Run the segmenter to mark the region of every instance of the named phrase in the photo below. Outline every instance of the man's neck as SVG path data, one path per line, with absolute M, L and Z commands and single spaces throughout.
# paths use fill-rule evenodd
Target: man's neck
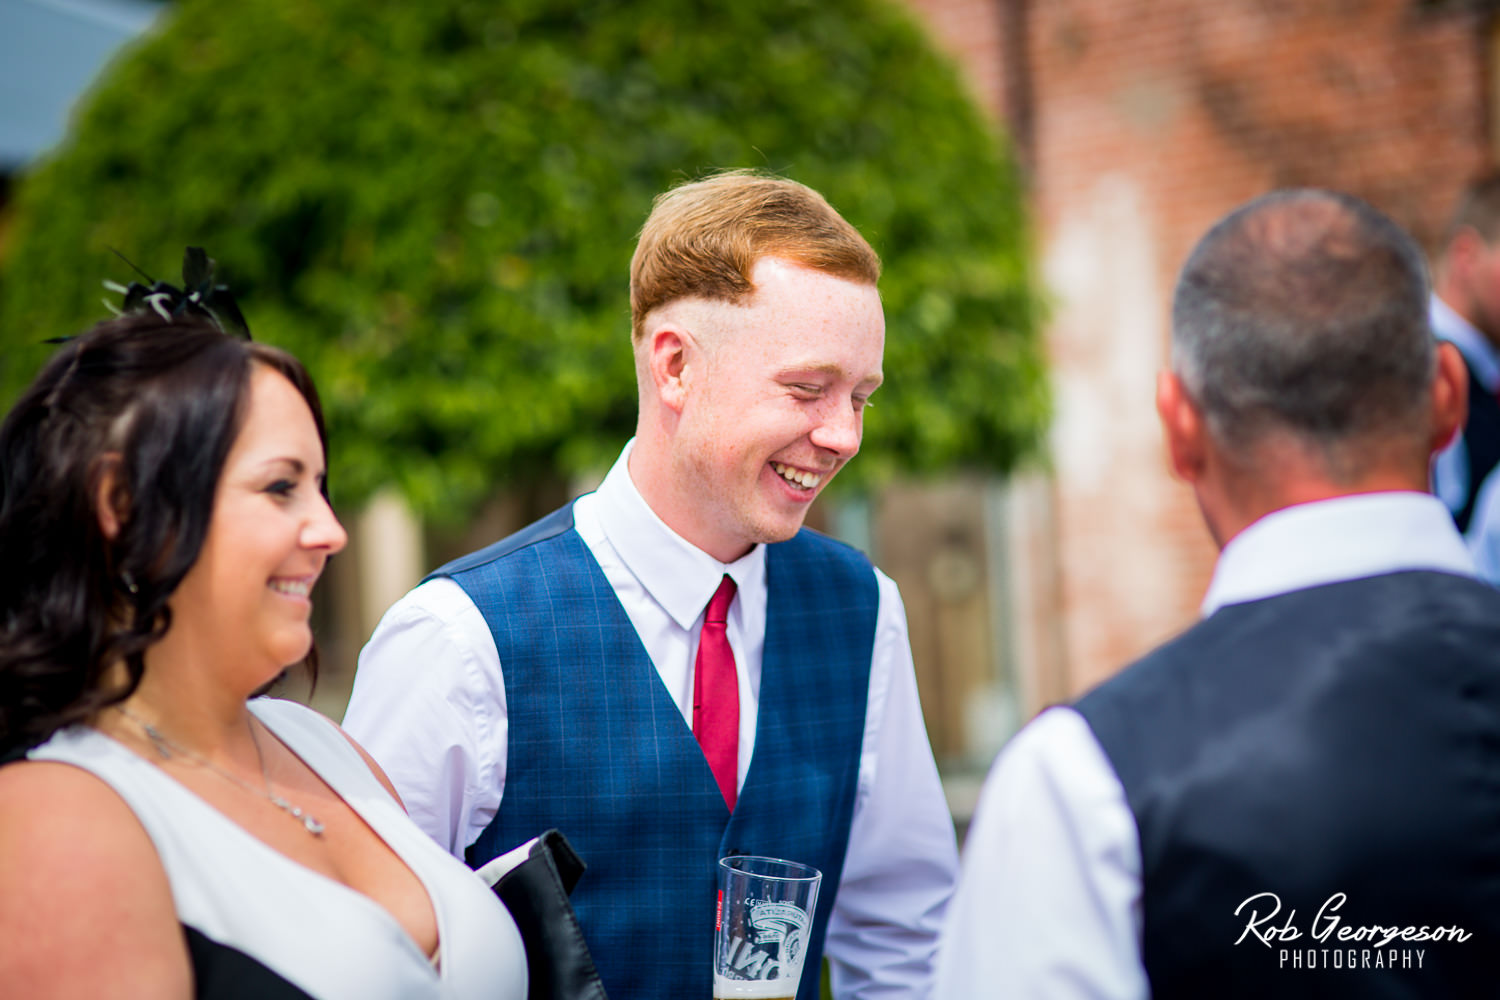
M 690 514 L 696 507 L 692 499 L 679 496 L 677 492 L 678 479 L 670 461 L 670 453 L 648 435 L 642 435 L 640 429 L 626 464 L 626 472 L 636 491 L 647 506 L 663 524 L 681 539 L 725 565 L 734 562 L 746 555 L 754 546 L 735 541 L 721 541 L 711 536 Z
M 1293 506 L 1342 497 L 1387 492 L 1428 492 L 1426 468 L 1391 458 L 1376 462 L 1348 478 L 1330 475 L 1328 460 L 1293 442 L 1281 441 L 1257 446 L 1250 460 L 1217 463 L 1216 474 L 1197 484 L 1196 493 L 1208 528 L 1220 549 L 1251 524 L 1273 512 Z

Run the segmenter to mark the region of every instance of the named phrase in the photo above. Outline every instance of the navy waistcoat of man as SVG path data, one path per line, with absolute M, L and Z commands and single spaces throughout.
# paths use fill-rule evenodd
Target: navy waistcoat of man
M 509 724 L 507 776 L 498 814 L 466 852 L 475 867 L 554 826 L 567 836 L 589 867 L 571 897 L 604 984 L 613 1000 L 710 997 L 717 860 L 731 854 L 768 855 L 810 864 L 824 873 L 798 998 L 816 999 L 823 941 L 842 870 L 856 794 L 878 599 L 874 570 L 860 552 L 807 530 L 765 552 L 768 602 L 755 747 L 736 807 L 731 815 L 700 747 L 669 694 L 601 569 L 574 528 L 570 505 L 503 541 L 436 571 L 463 586 L 492 630 L 503 671 Z
M 1226 997 L 1490 998 L 1500 990 L 1500 593 L 1466 577 L 1426 571 L 1392 573 L 1226 606 L 1077 702 L 1120 779 L 1139 830 L 1142 859 L 1143 958 L 1155 998 Z M 1468 940 L 1395 940 L 1378 947 L 1353 929 L 1373 927 L 1462 929 Z M 1245 930 L 1253 912 L 1263 919 L 1279 904 L 1279 913 L 1256 928 L 1271 940 Z

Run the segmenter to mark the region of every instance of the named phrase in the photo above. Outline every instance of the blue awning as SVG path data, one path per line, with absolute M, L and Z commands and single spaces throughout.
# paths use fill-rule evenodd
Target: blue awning
M 73 104 L 121 47 L 147 30 L 162 11 L 164 5 L 146 0 L 0 0 L 0 172 L 15 171 L 62 139 Z

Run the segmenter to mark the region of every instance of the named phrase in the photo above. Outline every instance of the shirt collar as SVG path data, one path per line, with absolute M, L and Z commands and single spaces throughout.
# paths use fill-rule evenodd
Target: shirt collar
M 1492 392 L 1500 391 L 1500 353 L 1481 332 L 1434 294 L 1431 298 L 1431 320 L 1435 335 L 1440 339 L 1453 343 L 1459 350 L 1478 381 Z
M 1230 541 L 1221 554 L 1201 608 L 1205 618 L 1225 605 L 1247 602 L 1305 588 L 1404 570 L 1431 570 L 1474 577 L 1474 564 L 1443 503 L 1429 494 L 1414 492 L 1386 492 L 1348 496 L 1287 507 L 1262 517 Z
M 726 573 L 734 580 L 740 593 L 752 593 L 764 587 L 765 545 L 756 544 L 746 555 L 731 563 L 722 563 L 678 535 L 650 508 L 631 479 L 627 463 L 634 445 L 630 440 L 596 492 L 600 501 L 596 507 L 601 529 L 625 566 L 680 627 L 689 631 L 701 615 Z

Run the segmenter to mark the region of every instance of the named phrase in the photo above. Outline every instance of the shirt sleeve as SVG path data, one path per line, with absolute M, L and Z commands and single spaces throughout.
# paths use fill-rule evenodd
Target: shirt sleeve
M 923 722 L 903 606 L 895 583 L 879 572 L 880 601 L 857 798 L 844 867 L 828 929 L 826 951 L 831 965 L 833 996 L 839 1000 L 876 1000 L 881 997 L 923 1000 L 931 994 L 934 955 L 939 933 L 957 874 L 958 857 L 954 830 Z
M 491 821 L 498 808 L 505 778 L 507 713 L 498 653 L 482 616 L 462 589 L 448 579 L 437 579 L 422 584 L 391 607 L 360 654 L 344 728 L 372 755 L 396 787 L 412 819 L 430 836 L 458 859 Z
M 941 1000 L 972 1000 L 976 997 L 1023 997 L 1043 1000 L 1148 1000 L 1150 988 L 1141 960 L 1141 864 L 1138 834 L 1120 783 L 1087 723 L 1071 708 L 1055 708 L 1043 713 L 1011 741 L 991 769 L 966 841 L 962 874 L 940 950 L 937 996 Z

